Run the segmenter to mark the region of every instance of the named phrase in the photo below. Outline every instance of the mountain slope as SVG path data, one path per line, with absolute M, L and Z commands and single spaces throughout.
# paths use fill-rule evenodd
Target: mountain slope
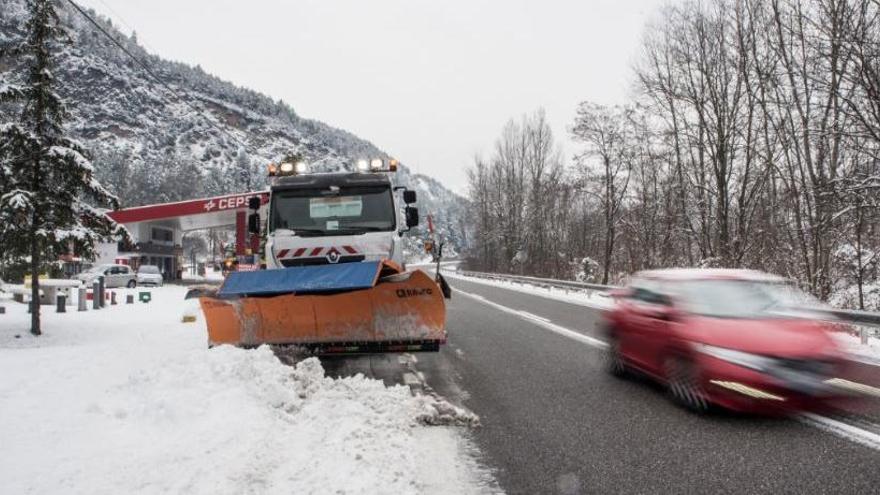
M 134 39 L 127 37 L 91 10 L 89 14 L 138 58 L 145 61 L 173 91 L 162 86 L 68 5 L 60 2 L 59 16 L 71 33 L 71 44 L 60 49 L 56 73 L 60 86 L 58 90 L 67 103 L 71 114 L 67 128 L 90 150 L 100 179 L 119 196 L 124 206 L 130 206 L 265 188 L 265 165 L 295 152 L 325 171 L 347 169 L 356 158 L 389 156 L 376 146 L 348 132 L 314 120 L 302 118 L 289 106 L 250 89 L 239 87 L 204 72 L 201 68 L 168 61 L 147 53 Z M 429 177 L 414 174 L 403 164 L 395 179 L 397 183 L 417 189 L 422 214 L 430 213 L 453 245 L 460 245 L 457 224 L 464 211 L 465 200 Z M 24 0 L 4 0 L 0 16 L 0 45 L 21 39 L 26 18 Z M 15 81 L 17 67 L 0 65 L 0 84 Z M 0 109 L 0 123 L 16 117 L 7 109 Z

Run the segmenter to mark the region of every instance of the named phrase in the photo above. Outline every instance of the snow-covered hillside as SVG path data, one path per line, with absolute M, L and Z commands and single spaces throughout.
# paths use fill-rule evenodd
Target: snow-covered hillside
M 389 156 L 374 145 L 350 133 L 298 115 L 290 106 L 247 88 L 241 88 L 204 72 L 201 68 L 164 60 L 148 53 L 133 39 L 121 33 L 98 13 L 89 12 L 136 57 L 145 61 L 174 92 L 158 83 L 93 26 L 65 3 L 59 3 L 61 21 L 70 28 L 72 44 L 61 49 L 56 75 L 61 85 L 58 92 L 64 97 L 71 112 L 68 128 L 91 149 L 99 177 L 129 206 L 256 189 L 265 186 L 265 165 L 296 152 L 329 171 L 349 167 L 357 157 Z M 396 175 L 398 183 L 418 189 L 423 214 L 432 213 L 439 227 L 449 233 L 451 243 L 459 243 L 457 224 L 466 201 L 431 178 L 412 173 L 404 164 Z M 0 15 L 0 46 L 22 37 L 26 16 L 24 0 L 4 0 Z M 0 65 L 0 85 L 12 79 L 16 66 Z M 0 122 L 15 118 L 0 107 Z

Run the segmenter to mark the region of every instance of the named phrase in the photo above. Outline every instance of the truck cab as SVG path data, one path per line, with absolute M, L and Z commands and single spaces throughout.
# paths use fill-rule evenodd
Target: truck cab
M 378 171 L 305 174 L 276 176 L 270 189 L 270 199 L 265 208 L 266 241 L 264 254 L 267 269 L 381 260 L 386 259 L 404 265 L 403 245 L 399 240 L 408 230 L 418 224 L 418 209 L 410 205 L 415 202 L 415 192 L 401 188 L 395 188 L 387 174 Z M 258 217 L 249 224 L 261 225 Z M 400 200 L 407 204 L 402 210 L 399 206 Z

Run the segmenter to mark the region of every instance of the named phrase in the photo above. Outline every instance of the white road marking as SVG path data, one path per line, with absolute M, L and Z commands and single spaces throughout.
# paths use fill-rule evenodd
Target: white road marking
M 603 349 L 607 347 L 607 343 L 600 340 L 556 324 L 545 318 L 537 316 L 527 312 L 511 308 L 488 300 L 482 296 L 457 289 L 455 291 L 472 298 L 506 313 L 512 314 L 520 318 L 531 322 L 546 329 L 580 342 L 598 348 Z
M 880 435 L 870 431 L 827 417 L 809 413 L 803 413 L 796 417 L 802 423 L 876 450 L 880 450 Z M 456 288 L 455 291 L 499 310 L 513 315 L 559 334 L 590 346 L 603 349 L 609 345 L 605 342 L 553 323 L 549 320 L 521 310 L 517 310 L 491 301 L 480 295 L 467 292 Z
M 817 428 L 876 450 L 880 450 L 880 435 L 873 432 L 856 427 L 832 418 L 809 413 L 804 413 L 797 417 L 803 423 Z
M 527 312 L 528 311 L 520 311 L 519 313 L 524 317 L 527 319 L 536 320 L 542 322 L 547 323 L 551 322 L 551 320 L 547 318 Z

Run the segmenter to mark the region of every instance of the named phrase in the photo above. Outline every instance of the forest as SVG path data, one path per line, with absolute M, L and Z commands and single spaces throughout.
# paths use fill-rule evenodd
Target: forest
M 632 100 L 618 106 L 581 102 L 569 130 L 579 149 L 574 157 L 564 157 L 542 110 L 511 120 L 503 129 L 489 156 L 476 158 L 469 171 L 471 242 L 468 261 L 470 269 L 614 283 L 639 270 L 671 266 L 752 268 L 786 276 L 818 297 L 844 307 L 879 310 L 880 194 L 880 0 L 691 0 L 661 9 L 645 28 L 632 79 Z

